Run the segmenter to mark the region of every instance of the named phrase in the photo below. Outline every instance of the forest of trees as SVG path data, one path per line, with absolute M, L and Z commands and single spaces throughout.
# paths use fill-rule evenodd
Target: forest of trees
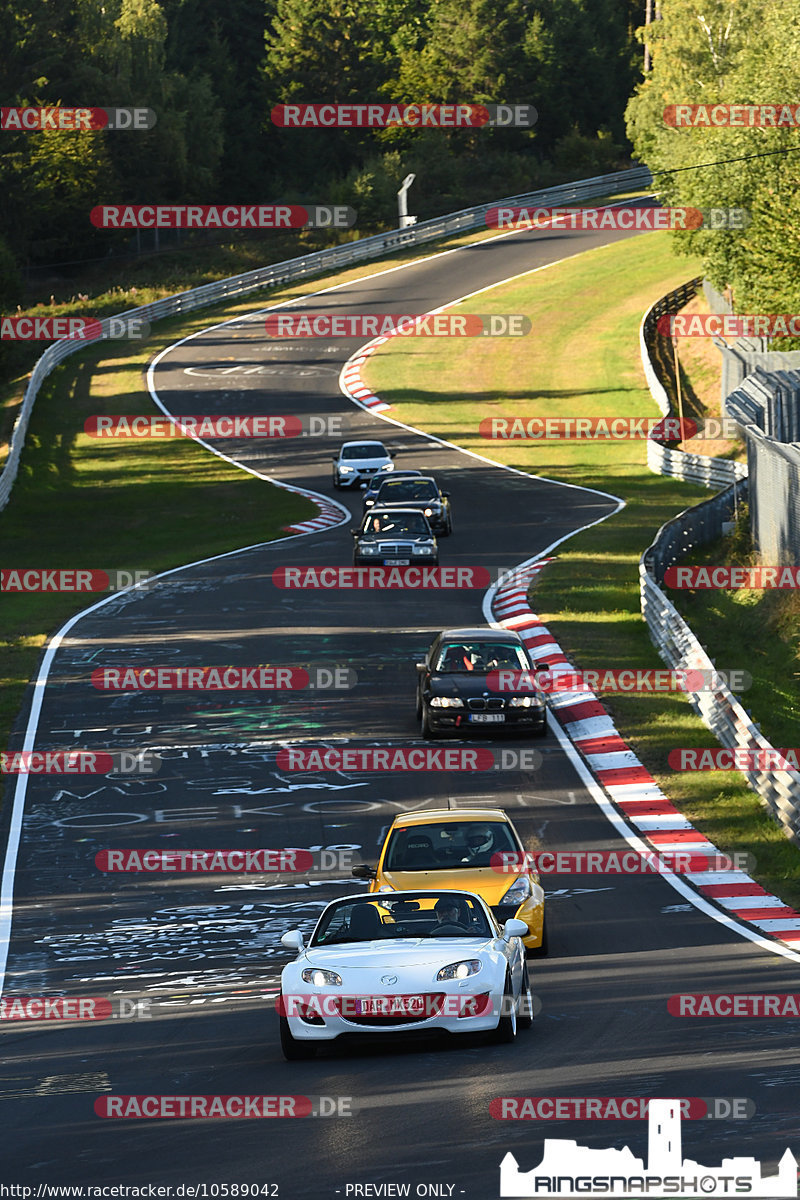
M 732 286 L 736 312 L 800 313 L 800 128 L 670 128 L 664 121 L 664 107 L 680 103 L 705 104 L 790 105 L 800 121 L 800 0 L 709 0 L 701 5 L 695 0 L 660 0 L 661 19 L 649 28 L 654 66 L 627 107 L 628 132 L 638 158 L 652 168 L 663 202 L 699 207 L 744 207 L 753 218 L 745 232 L 695 232 L 675 235 L 679 250 L 702 255 L 709 278 L 717 287 Z
M 411 209 L 423 219 L 473 202 L 628 166 L 630 150 L 624 123 L 625 105 L 640 75 L 643 51 L 634 34 L 642 19 L 642 0 L 225 0 L 0 0 L 5 53 L 0 68 L 2 105 L 137 106 L 156 110 L 158 124 L 148 132 L 0 132 L 1 306 L 17 299 L 13 266 L 66 263 L 102 256 L 122 235 L 95 230 L 87 215 L 99 203 L 270 203 L 278 200 L 346 203 L 358 210 L 358 233 L 396 223 L 396 189 L 409 170 L 416 174 Z M 337 102 L 392 101 L 533 103 L 540 116 L 534 130 L 281 130 L 270 122 L 271 106 L 293 100 Z

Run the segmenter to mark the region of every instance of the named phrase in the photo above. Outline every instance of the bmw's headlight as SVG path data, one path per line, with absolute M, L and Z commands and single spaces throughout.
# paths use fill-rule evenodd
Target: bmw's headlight
M 508 904 L 520 904 L 531 896 L 532 892 L 532 886 L 530 880 L 527 876 L 520 876 L 509 888 L 502 898 L 501 903 Z
M 427 507 L 423 510 L 426 517 L 430 517 L 435 513 L 439 513 L 441 509 L 441 505 L 437 503 L 434 503 Z
M 458 697 L 434 696 L 430 701 L 430 707 L 451 708 L 464 708 L 464 701 Z
M 537 707 L 543 702 L 539 696 L 517 696 L 511 698 L 509 702 L 509 707 L 524 708 Z
M 413 555 L 431 556 L 435 553 L 433 545 L 415 545 L 413 548 Z
M 482 968 L 482 962 L 478 959 L 470 959 L 456 962 L 443 967 L 437 974 L 436 979 L 440 981 L 459 979 L 464 979 L 477 974 Z
M 311 984 L 317 987 L 330 986 L 342 986 L 342 980 L 338 973 L 331 971 L 318 968 L 307 968 L 302 971 L 301 977 L 304 982 Z

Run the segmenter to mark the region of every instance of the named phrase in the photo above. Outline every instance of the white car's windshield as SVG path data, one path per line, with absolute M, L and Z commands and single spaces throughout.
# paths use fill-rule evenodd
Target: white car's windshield
M 489 938 L 494 934 L 482 909 L 475 900 L 462 893 L 421 893 L 404 893 L 394 901 L 389 893 L 371 897 L 360 897 L 334 902 L 323 913 L 309 945 L 314 946 L 393 939 L 466 938 Z
M 379 443 L 365 443 L 343 448 L 340 456 L 342 460 L 355 459 L 361 459 L 365 460 L 381 458 L 388 458 L 387 453 L 383 445 Z

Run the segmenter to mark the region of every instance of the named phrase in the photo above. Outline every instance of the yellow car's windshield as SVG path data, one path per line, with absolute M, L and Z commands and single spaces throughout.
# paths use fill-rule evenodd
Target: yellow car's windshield
M 450 870 L 464 868 L 488 867 L 492 865 L 492 857 L 500 853 L 521 850 L 508 825 L 503 822 L 461 822 L 430 823 L 395 830 L 391 835 L 383 865 L 384 870 L 395 871 Z

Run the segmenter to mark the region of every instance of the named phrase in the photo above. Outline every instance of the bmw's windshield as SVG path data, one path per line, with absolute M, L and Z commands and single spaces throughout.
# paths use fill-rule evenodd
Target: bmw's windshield
M 310 942 L 310 946 L 324 946 L 333 944 L 367 942 L 375 940 L 449 938 L 490 938 L 494 933 L 482 909 L 474 899 L 464 893 L 454 892 L 446 893 L 404 892 L 395 899 L 389 894 L 352 898 L 332 903 L 323 913 Z
M 441 646 L 433 666 L 434 672 L 447 674 L 476 672 L 480 674 L 485 674 L 498 669 L 507 669 L 521 671 L 530 671 L 530 665 L 521 647 L 511 643 L 473 642 L 466 643 L 446 643 Z
M 433 501 L 438 500 L 438 494 L 435 485 L 429 481 L 399 480 L 400 481 L 385 481 L 379 493 L 379 502 L 416 502 L 429 500 Z

